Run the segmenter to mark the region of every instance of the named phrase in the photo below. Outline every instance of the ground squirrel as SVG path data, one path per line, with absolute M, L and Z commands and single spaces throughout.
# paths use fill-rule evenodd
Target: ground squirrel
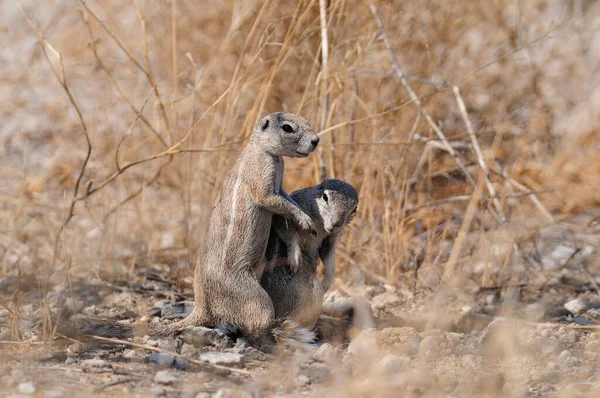
M 315 231 L 312 219 L 297 206 L 281 188 L 284 166 L 283 156 L 305 157 L 315 150 L 319 140 L 308 122 L 300 116 L 288 113 L 274 113 L 263 118 L 258 122 L 248 143 L 224 181 L 215 202 L 199 258 L 195 267 L 194 284 L 195 303 L 193 312 L 174 327 L 194 325 L 211 327 L 232 324 L 248 335 L 264 335 L 271 329 L 275 319 L 273 304 L 270 297 L 260 285 L 259 281 L 265 265 L 265 252 L 274 213 L 305 231 Z
M 261 279 L 261 284 L 273 301 L 276 318 L 290 317 L 302 326 L 312 328 L 316 323 L 320 313 L 324 294 L 329 288 L 333 280 L 335 268 L 335 245 L 342 230 L 355 216 L 358 203 L 358 192 L 350 185 L 340 180 L 330 179 L 316 186 L 294 192 L 290 197 L 313 219 L 317 232 L 316 236 L 293 225 L 280 216 L 274 216 L 266 254 L 268 265 Z M 320 283 L 316 277 L 317 255 L 321 258 L 324 265 L 324 276 Z M 299 265 L 296 272 L 294 262 L 289 259 L 300 252 Z

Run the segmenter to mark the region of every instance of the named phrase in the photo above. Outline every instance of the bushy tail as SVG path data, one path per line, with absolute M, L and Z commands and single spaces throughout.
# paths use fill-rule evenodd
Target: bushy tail
M 233 340 L 240 338 L 246 339 L 250 345 L 256 348 L 263 348 L 277 345 L 293 349 L 308 350 L 316 340 L 316 336 L 313 332 L 290 319 L 286 318 L 280 318 L 275 320 L 267 330 L 251 333 L 246 332 L 236 324 L 222 324 L 216 328 Z

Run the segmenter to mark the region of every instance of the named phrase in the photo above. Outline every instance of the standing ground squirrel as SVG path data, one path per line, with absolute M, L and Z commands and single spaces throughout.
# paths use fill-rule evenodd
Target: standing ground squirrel
M 263 118 L 258 122 L 248 143 L 224 181 L 216 199 L 203 244 L 195 269 L 194 282 L 195 303 L 193 312 L 187 318 L 175 325 L 176 328 L 189 325 L 210 326 L 233 324 L 246 334 L 253 335 L 267 334 L 275 319 L 273 304 L 270 297 L 260 285 L 259 281 L 265 265 L 265 251 L 274 214 L 291 221 L 309 234 L 314 233 L 313 220 L 299 208 L 281 188 L 284 166 L 283 157 L 306 157 L 316 148 L 319 139 L 305 118 L 289 113 L 274 113 Z
M 358 194 L 352 186 L 340 180 L 329 179 L 319 185 L 294 192 L 291 197 L 313 220 L 317 231 L 317 235 L 301 230 L 287 222 L 283 217 L 274 216 L 266 254 L 268 265 L 261 279 L 261 284 L 273 301 L 276 318 L 290 317 L 304 327 L 311 328 L 315 325 L 321 311 L 323 296 L 332 283 L 335 270 L 335 245 L 344 226 L 351 222 L 355 215 L 358 202 Z M 316 277 L 317 255 L 321 258 L 324 265 L 324 278 L 320 283 Z M 295 272 L 294 260 L 290 260 L 296 253 L 300 253 L 297 272 Z

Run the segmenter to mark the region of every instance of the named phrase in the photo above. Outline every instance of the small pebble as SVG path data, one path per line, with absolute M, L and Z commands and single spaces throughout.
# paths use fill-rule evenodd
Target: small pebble
M 168 385 L 174 383 L 177 379 L 173 374 L 168 371 L 164 370 L 160 371 L 155 374 L 154 381 L 158 383 Z
M 235 353 L 221 352 L 208 352 L 200 354 L 199 360 L 216 365 L 244 367 L 245 363 L 245 359 L 244 355 Z
M 589 308 L 588 304 L 578 297 L 577 299 L 571 300 L 564 304 L 564 307 L 569 311 L 574 314 L 580 314 L 584 312 Z
M 173 362 L 172 366 L 174 369 L 182 371 L 186 369 L 188 365 L 188 361 L 185 360 L 181 358 L 175 358 L 174 362 Z
M 148 361 L 157 364 L 158 366 L 165 367 L 170 367 L 173 363 L 175 359 L 175 358 L 172 354 L 164 353 L 153 353 L 148 356 Z
M 18 385 L 17 390 L 18 388 L 19 393 L 24 394 L 30 395 L 35 393 L 37 389 L 34 383 L 32 382 L 23 382 Z
M 65 359 L 65 364 L 67 365 L 76 364 L 77 362 L 77 360 L 75 358 L 71 357 L 67 357 L 66 361 Z
M 94 358 L 81 361 L 83 365 L 94 367 L 102 367 L 106 365 L 107 363 L 106 361 L 101 359 L 97 357 Z
M 303 387 L 309 384 L 310 382 L 310 378 L 305 375 L 300 375 L 295 379 L 295 383 L 297 387 Z
M 578 316 L 576 317 L 574 317 L 573 320 L 574 323 L 579 325 L 586 326 L 590 324 L 590 322 L 586 319 L 584 317 Z

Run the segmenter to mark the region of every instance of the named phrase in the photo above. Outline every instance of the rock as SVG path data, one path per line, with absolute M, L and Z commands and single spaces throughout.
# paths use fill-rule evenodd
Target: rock
M 89 359 L 81 361 L 82 364 L 87 366 L 96 367 L 102 367 L 107 365 L 107 362 L 97 357 L 92 358 L 94 359 Z
M 543 258 L 541 261 L 542 266 L 544 270 L 550 270 L 548 271 L 558 270 L 560 267 L 560 265 L 554 260 L 550 258 Z
M 32 382 L 23 382 L 18 385 L 17 389 L 19 393 L 29 395 L 35 394 L 37 390 L 36 385 Z
M 198 349 L 192 345 L 187 343 L 183 343 L 181 350 L 181 355 L 188 358 L 196 358 L 198 354 Z
M 589 325 L 590 323 L 588 320 L 583 317 L 579 316 L 573 318 L 573 323 L 580 325 L 585 326 Z
M 251 346 L 245 344 L 239 345 L 236 342 L 236 346 L 229 350 L 229 352 L 237 353 L 243 355 L 247 358 L 254 360 L 264 361 L 268 359 L 268 355 L 266 353 L 259 350 Z
M 352 298 L 346 297 L 342 295 L 339 291 L 335 290 L 327 292 L 323 299 L 322 312 L 330 316 L 343 316 L 347 314 L 352 310 L 353 306 L 353 302 Z
M 180 344 L 180 340 L 176 339 L 162 339 L 160 340 L 148 340 L 147 344 L 153 347 L 157 347 L 170 352 L 177 352 L 179 348 Z
M 576 251 L 576 249 L 566 246 L 562 245 L 558 245 L 554 250 L 551 255 L 551 257 L 552 257 L 563 265 L 571 258 Z
M 310 382 L 310 378 L 305 375 L 302 374 L 295 378 L 295 385 L 298 387 L 303 387 L 309 384 Z
M 148 356 L 148 361 L 157 364 L 158 366 L 165 367 L 170 367 L 173 363 L 175 359 L 175 358 L 172 354 L 164 353 L 153 353 Z
M 238 353 L 222 352 L 211 351 L 211 352 L 202 353 L 199 357 L 200 360 L 215 365 L 220 365 L 224 366 L 237 367 L 241 368 L 245 366 L 245 359 L 244 355 Z
M 572 356 L 571 352 L 568 350 L 564 350 L 562 351 L 561 351 L 558 357 L 563 361 Z
M 221 348 L 225 348 L 231 346 L 232 342 L 225 334 L 218 330 L 199 326 L 188 326 L 183 330 L 182 337 L 183 341 L 196 347 L 213 346 Z
M 177 379 L 173 374 L 168 371 L 164 370 L 160 371 L 155 374 L 154 381 L 158 383 L 168 385 L 174 383 Z
M 160 316 L 164 319 L 171 319 L 184 318 L 188 316 L 193 310 L 194 306 L 194 302 L 188 301 L 184 301 L 180 302 L 172 303 L 166 305 L 161 308 L 161 312 Z
M 375 297 L 371 300 L 373 310 L 380 310 L 391 307 L 395 307 L 401 303 L 401 301 L 397 293 L 393 292 L 386 291 L 386 292 Z
M 310 379 L 314 383 L 324 382 L 331 377 L 331 371 L 327 365 L 320 363 L 316 362 L 309 365 L 302 369 L 301 373 Z
M 123 353 L 123 357 L 129 359 L 135 359 L 140 360 L 145 358 L 145 354 L 141 351 L 140 350 L 136 350 L 130 349 L 132 350 L 128 350 Z
M 174 362 L 173 362 L 172 366 L 174 369 L 182 371 L 186 369 L 188 365 L 188 361 L 184 360 L 186 359 L 179 358 L 175 358 Z
M 317 349 L 313 355 L 313 359 L 318 360 L 324 362 L 328 362 L 334 360 L 338 355 L 334 347 L 329 343 L 324 343 Z
M 443 335 L 431 335 L 424 338 L 421 343 L 419 349 L 419 353 L 429 353 L 427 352 L 433 353 L 440 350 L 439 349 L 446 341 Z
M 196 394 L 195 398 L 210 398 L 213 396 L 208 392 L 200 392 Z
M 378 367 L 381 373 L 386 374 L 394 374 L 399 373 L 405 370 L 409 366 L 411 359 L 407 357 L 388 354 L 380 361 Z
M 359 357 L 363 355 L 368 356 L 377 355 L 378 348 L 377 345 L 377 331 L 374 329 L 366 329 L 361 332 L 348 346 L 348 351 L 355 356 L 359 356 Z
M 72 357 L 67 357 L 67 358 L 64 363 L 66 364 L 64 365 L 68 365 L 75 364 L 78 362 L 77 359 L 76 359 Z
M 564 304 L 564 307 L 569 311 L 574 314 L 580 314 L 586 311 L 590 308 L 589 304 L 587 303 L 583 300 L 579 298 L 572 300 Z

